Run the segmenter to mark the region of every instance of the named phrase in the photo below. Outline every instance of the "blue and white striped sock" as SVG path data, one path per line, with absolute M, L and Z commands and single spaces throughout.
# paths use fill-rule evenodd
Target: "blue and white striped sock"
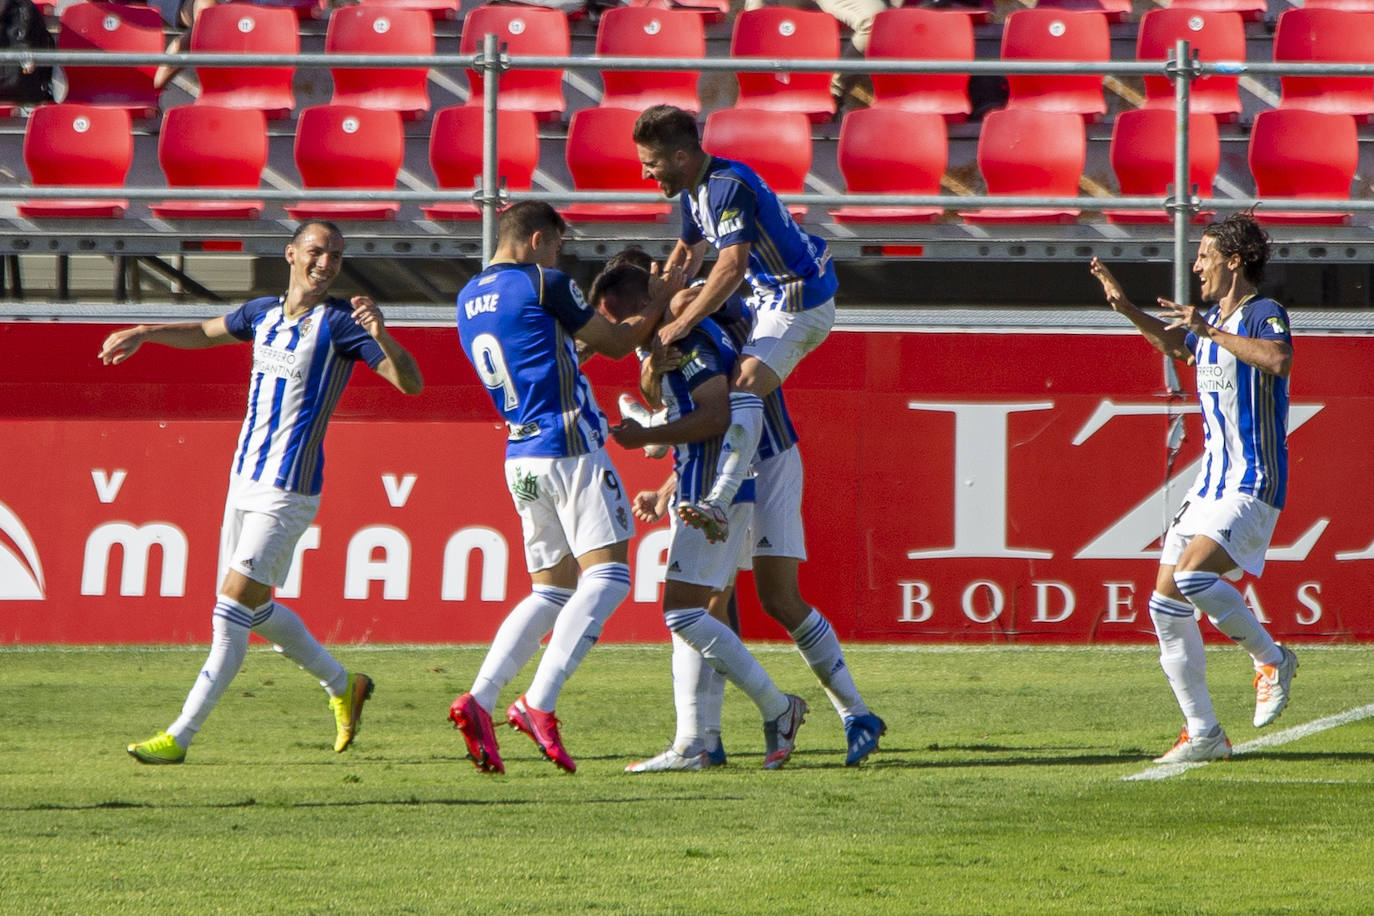
M 1216 628 L 1246 649 L 1257 664 L 1276 665 L 1282 660 L 1282 651 L 1246 604 L 1240 592 L 1214 572 L 1198 571 L 1179 571 L 1174 573 L 1174 580 L 1181 593 L 1200 610 L 1211 618 Z
M 553 711 L 563 686 L 598 639 L 606 621 L 630 592 L 630 575 L 628 564 L 615 562 L 595 565 L 584 570 L 576 590 L 558 615 L 547 647 L 525 696 L 529 705 L 544 711 Z
M 252 631 L 279 646 L 284 655 L 317 678 L 332 698 L 346 691 L 348 674 L 344 668 L 309 631 L 296 613 L 275 601 L 269 601 L 254 612 Z
M 1161 649 L 1160 663 L 1185 717 L 1187 733 L 1191 736 L 1206 736 L 1218 724 L 1206 682 L 1206 661 L 1204 645 L 1192 605 L 1174 600 L 1155 592 L 1150 596 L 1149 609 Z
M 559 613 L 574 594 L 574 590 L 536 584 L 530 593 L 508 613 L 497 632 L 472 685 L 471 692 L 477 704 L 489 713 L 494 709 L 501 691 L 532 658 L 544 636 L 553 628 Z
M 827 619 L 813 608 L 803 623 L 790 633 L 806 663 L 815 673 L 841 718 L 866 715 L 870 712 L 860 694 L 845 660 L 840 643 Z
M 217 704 L 229 684 L 241 668 L 247 651 L 249 631 L 253 614 L 250 609 L 224 596 L 218 595 L 212 617 L 212 639 L 209 654 L 185 701 L 180 716 L 166 729 L 183 750 L 189 745 Z
M 746 693 L 758 706 L 765 720 L 777 719 L 788 709 L 788 701 L 736 634 L 727 626 L 709 615 L 703 607 L 665 611 L 665 621 L 672 632 L 701 654 L 708 663 Z

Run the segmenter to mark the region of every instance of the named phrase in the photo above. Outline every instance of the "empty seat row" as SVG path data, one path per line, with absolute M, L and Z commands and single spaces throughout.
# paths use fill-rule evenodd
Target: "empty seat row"
M 1353 117 L 1291 108 L 1261 112 L 1250 140 L 1249 159 L 1259 196 L 1348 200 L 1359 154 Z M 977 162 L 990 196 L 1077 197 L 1085 161 L 1084 121 L 1072 113 L 1007 108 L 989 114 L 978 139 Z M 852 111 L 842 123 L 836 159 L 851 193 L 938 195 L 948 158 L 945 121 L 940 115 L 875 108 Z M 317 106 L 301 112 L 293 154 L 304 188 L 393 190 L 404 153 L 404 133 L 397 112 L 348 106 Z M 260 111 L 193 104 L 166 111 L 157 154 L 170 187 L 257 190 L 267 158 L 266 120 Z M 36 108 L 25 135 L 24 158 L 35 186 L 122 187 L 132 162 L 131 118 L 124 109 L 60 103 Z M 800 193 L 812 163 L 811 127 L 803 114 L 732 108 L 711 113 L 706 122 L 702 145 L 713 154 L 744 160 L 780 193 Z M 576 190 L 649 191 L 654 186 L 643 177 L 630 134 L 636 110 L 595 107 L 573 114 L 565 153 Z M 1115 122 L 1109 155 L 1124 195 L 1163 197 L 1173 180 L 1174 120 L 1172 111 L 1138 110 L 1125 113 Z M 472 189 L 482 174 L 482 110 L 458 105 L 435 115 L 428 151 L 439 189 Z M 499 181 L 509 190 L 529 190 L 539 156 L 535 118 L 530 112 L 503 111 L 498 114 Z M 1215 118 L 1193 113 L 1190 128 L 1190 182 L 1209 197 L 1221 155 Z M 256 218 L 264 210 L 262 201 L 237 199 L 222 201 L 169 201 L 151 206 L 153 214 L 169 219 Z M 395 201 L 358 200 L 289 204 L 285 211 L 295 218 L 390 219 L 401 209 Z M 563 209 L 573 222 L 662 221 L 671 213 L 668 203 L 578 203 Z M 946 207 L 849 205 L 830 210 L 832 219 L 850 223 L 913 223 L 940 220 Z M 127 201 L 63 200 L 31 200 L 18 208 L 23 217 L 118 217 L 127 210 Z M 1004 207 L 959 211 L 971 223 L 1074 222 L 1081 212 L 1076 207 Z M 1272 222 L 1347 222 L 1349 213 L 1260 210 L 1260 219 Z M 469 202 L 434 203 L 421 208 L 431 219 L 474 219 L 480 212 Z M 1105 216 L 1113 222 L 1163 222 L 1162 213 L 1108 209 Z
M 1002 33 L 1001 58 L 1104 62 L 1110 60 L 1110 34 L 1103 13 L 1047 8 L 1043 5 L 1009 14 Z M 1277 61 L 1374 63 L 1374 13 L 1306 7 L 1287 10 L 1278 19 L 1272 55 Z M 692 59 L 706 56 L 702 17 L 690 11 L 619 6 L 605 12 L 598 24 L 597 55 Z M 733 23 L 732 54 L 739 58 L 833 59 L 839 55 L 838 24 L 829 14 L 778 7 L 740 12 Z M 974 60 L 974 34 L 968 14 L 912 7 L 884 10 L 876 18 L 867 54 L 870 59 Z M 372 3 L 339 9 L 330 17 L 325 51 L 399 56 L 432 54 L 436 47 L 427 11 Z M 1149 10 L 1139 25 L 1136 54 L 1139 60 L 1167 60 L 1181 38 L 1206 61 L 1243 61 L 1246 37 L 1240 14 L 1174 7 Z M 189 44 L 193 52 L 295 55 L 300 47 L 292 9 L 231 2 L 210 8 L 199 17 Z M 163 39 L 159 14 L 146 7 L 90 0 L 71 5 L 62 13 L 58 44 L 62 49 L 159 53 Z M 468 13 L 460 40 L 460 53 L 476 53 L 485 34 L 494 33 L 511 54 L 560 57 L 571 53 L 567 17 L 552 8 L 483 5 Z M 198 68 L 202 103 L 262 109 L 269 118 L 286 117 L 295 106 L 292 66 Z M 331 103 L 393 109 L 412 120 L 430 110 L 426 68 L 338 68 L 330 69 L 335 84 Z M 738 72 L 738 108 L 799 111 L 814 119 L 830 118 L 836 110 L 828 72 Z M 68 67 L 68 102 L 124 105 L 138 116 L 155 117 L 158 105 L 152 67 Z M 960 74 L 874 74 L 875 105 L 936 112 L 956 121 L 969 113 L 968 77 Z M 1072 111 L 1092 119 L 1106 112 L 1101 74 L 1009 75 L 1009 106 Z M 603 71 L 603 106 L 636 108 L 662 102 L 699 112 L 698 71 Z M 1366 120 L 1374 111 L 1374 77 L 1282 77 L 1281 106 L 1341 111 Z M 543 119 L 565 112 L 561 70 L 513 70 L 502 75 L 500 107 L 531 111 Z M 1191 103 L 1194 109 L 1233 121 L 1241 111 L 1237 75 L 1214 74 L 1193 82 Z M 1145 108 L 1174 106 L 1174 87 L 1165 75 L 1145 77 Z M 470 105 L 482 100 L 483 74 L 469 69 Z

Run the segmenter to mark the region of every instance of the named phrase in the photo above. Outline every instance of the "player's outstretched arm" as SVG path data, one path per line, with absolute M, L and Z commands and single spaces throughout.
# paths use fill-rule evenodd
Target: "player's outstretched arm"
M 1166 318 L 1173 320 L 1169 327 L 1177 327 L 1193 333 L 1198 337 L 1211 340 L 1243 362 L 1265 373 L 1285 378 L 1290 375 L 1293 353 L 1291 344 L 1281 339 L 1257 338 L 1233 334 L 1208 324 L 1202 310 L 1190 305 L 1177 303 L 1162 297 L 1157 301 Z
M 659 340 L 666 346 L 684 337 L 704 318 L 718 310 L 728 297 L 736 291 L 745 278 L 749 255 L 752 247 L 751 243 L 743 242 L 722 249 L 706 280 L 695 297 L 685 304 L 685 308 L 660 327 L 658 333 Z
M 393 338 L 386 326 L 381 310 L 372 298 L 365 296 L 355 296 L 351 300 L 354 310 L 351 317 L 378 343 L 386 357 L 374 370 L 404 394 L 418 394 L 423 388 L 423 381 L 418 365 L 411 354 Z
M 200 349 L 240 341 L 230 334 L 222 316 L 201 322 L 189 322 L 160 325 L 140 325 L 113 332 L 103 342 L 99 358 L 105 365 L 116 365 L 128 359 L 145 343 L 156 343 L 180 349 Z
M 1174 324 L 1169 324 L 1141 310 L 1126 298 L 1122 287 L 1107 267 L 1097 258 L 1092 258 L 1089 270 L 1100 283 L 1108 304 L 1113 310 L 1127 318 L 1157 350 L 1174 359 L 1186 362 L 1192 362 L 1192 355 L 1186 346 L 1187 328 Z

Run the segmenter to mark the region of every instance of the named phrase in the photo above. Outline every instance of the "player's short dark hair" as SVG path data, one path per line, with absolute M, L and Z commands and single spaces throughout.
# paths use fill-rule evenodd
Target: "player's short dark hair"
M 293 245 L 298 242 L 303 235 L 312 228 L 317 227 L 322 228 L 342 240 L 343 234 L 340 228 L 333 222 L 322 219 L 308 219 L 297 226 L 290 240 Z
M 649 297 L 649 272 L 628 262 L 606 268 L 594 279 L 590 290 L 589 301 L 593 306 L 603 308 L 614 321 L 621 321 L 641 311 Z
M 1249 282 L 1257 284 L 1263 279 L 1264 270 L 1270 255 L 1270 240 L 1266 231 L 1259 225 L 1252 212 L 1244 211 L 1230 214 L 1225 219 L 1211 223 L 1203 232 L 1203 236 L 1212 238 L 1214 249 L 1225 258 L 1238 254 L 1241 260 L 1242 273 Z
M 563 236 L 567 230 L 567 223 L 554 207 L 543 201 L 524 200 L 513 204 L 502 211 L 498 217 L 497 232 L 498 244 L 508 242 L 519 242 L 527 240 L 536 232 L 546 232 L 553 231 Z
M 632 133 L 634 144 L 665 150 L 694 150 L 700 148 L 700 136 L 695 118 L 691 113 L 670 105 L 657 105 L 644 110 L 636 120 Z
M 612 256 L 607 262 L 604 269 L 609 270 L 622 264 L 631 264 L 647 272 L 651 269 L 653 262 L 652 256 L 641 248 L 631 246 L 624 249 Z

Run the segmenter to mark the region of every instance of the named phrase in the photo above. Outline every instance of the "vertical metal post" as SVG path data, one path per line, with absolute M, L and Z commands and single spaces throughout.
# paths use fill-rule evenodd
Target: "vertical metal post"
M 1176 114 L 1174 199 L 1173 219 L 1174 241 L 1173 300 L 1182 303 L 1188 300 L 1190 280 L 1187 228 L 1192 214 L 1191 205 L 1192 191 L 1189 161 L 1189 125 L 1191 80 L 1193 76 L 1189 43 L 1183 39 L 1176 42 L 1174 63 Z
M 498 174 L 499 168 L 497 135 L 498 83 L 501 67 L 497 36 L 492 32 L 483 37 L 483 56 L 482 67 L 484 74 L 483 121 L 483 159 L 482 188 L 479 197 L 482 214 L 482 264 L 484 269 L 492 259 L 496 245 L 496 226 L 498 199 Z

